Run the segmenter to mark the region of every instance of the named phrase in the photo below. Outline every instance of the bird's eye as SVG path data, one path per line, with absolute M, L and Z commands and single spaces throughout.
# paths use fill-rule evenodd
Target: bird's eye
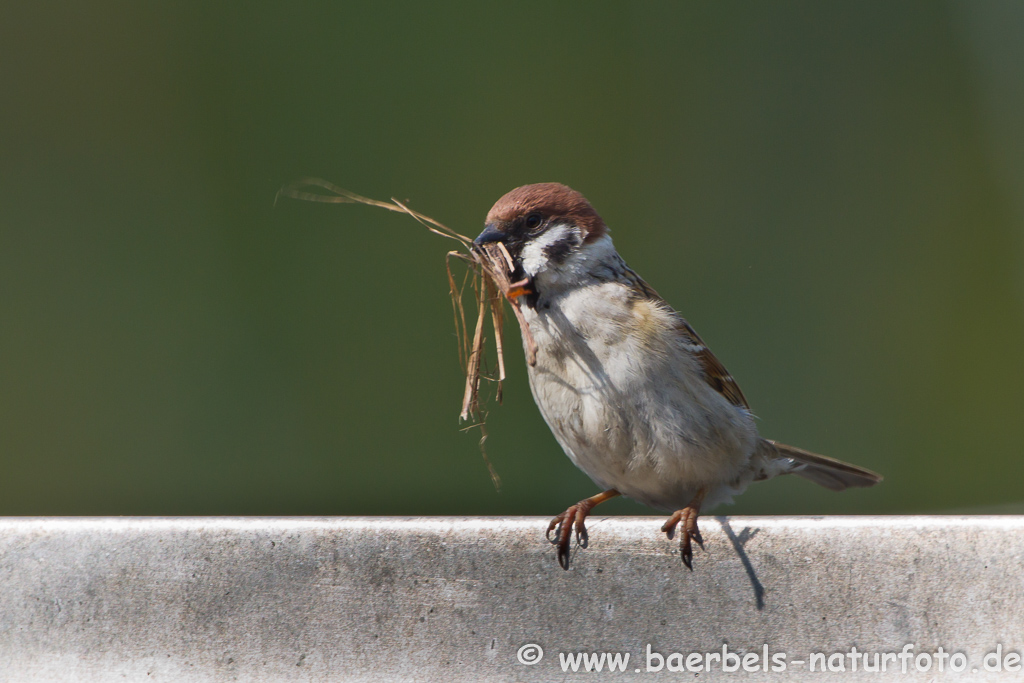
M 543 222 L 543 217 L 538 213 L 531 213 L 526 217 L 525 222 L 526 227 L 531 230 L 535 230 L 541 226 Z

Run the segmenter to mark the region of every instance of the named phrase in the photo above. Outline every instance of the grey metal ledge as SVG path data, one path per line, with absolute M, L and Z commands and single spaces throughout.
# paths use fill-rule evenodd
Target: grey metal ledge
M 1024 517 L 709 517 L 701 520 L 707 551 L 696 550 L 692 574 L 681 565 L 677 545 L 658 532 L 663 517 L 595 518 L 590 521 L 590 548 L 574 552 L 572 571 L 562 571 L 543 535 L 547 518 L 0 518 L 0 681 L 297 681 L 828 680 L 1024 680 L 1024 673 L 1009 671 L 1024 646 Z M 723 653 L 758 654 L 757 669 L 728 673 L 712 657 L 710 672 L 656 670 L 659 655 L 677 669 L 693 653 Z M 886 673 L 852 672 L 850 652 L 899 653 L 912 646 L 907 675 L 889 659 Z M 600 653 L 630 653 L 625 671 L 590 673 L 563 670 L 565 660 Z M 963 655 L 968 667 L 963 672 L 938 671 L 938 649 Z M 836 670 L 842 660 L 846 672 L 811 673 L 809 657 L 816 652 Z M 785 671 L 762 670 L 764 647 L 770 655 L 784 653 Z M 986 671 L 985 656 L 998 648 L 1001 671 Z M 928 672 L 917 669 L 922 653 L 931 658 Z

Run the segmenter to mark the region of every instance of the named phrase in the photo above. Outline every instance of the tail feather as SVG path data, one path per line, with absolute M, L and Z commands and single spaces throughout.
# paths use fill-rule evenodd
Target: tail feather
M 839 491 L 852 487 L 870 487 L 882 481 L 882 476 L 870 470 L 835 459 L 774 441 L 763 439 L 762 443 L 775 452 L 776 457 L 793 460 L 801 466 L 794 468 L 791 472 L 831 490 Z

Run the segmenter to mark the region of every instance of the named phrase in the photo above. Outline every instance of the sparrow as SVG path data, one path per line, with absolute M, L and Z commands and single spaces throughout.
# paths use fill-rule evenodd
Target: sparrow
M 569 570 L 571 532 L 582 549 L 589 545 L 585 519 L 596 505 L 620 495 L 672 514 L 660 529 L 671 539 L 679 527 L 681 560 L 692 572 L 693 542 L 704 548 L 697 521 L 701 511 L 730 501 L 752 482 L 792 473 L 832 490 L 873 486 L 882 476 L 867 469 L 760 437 L 750 406 L 739 386 L 689 323 L 623 261 L 614 246 L 606 224 L 583 195 L 560 183 L 541 183 L 519 187 L 502 196 L 487 213 L 484 231 L 473 241 L 476 248 L 499 241 L 510 257 L 514 284 L 506 295 L 519 304 L 536 344 L 535 364 L 528 366 L 529 387 L 542 416 L 569 459 L 603 491 L 571 506 L 549 522 L 547 537 L 556 547 L 560 567 Z

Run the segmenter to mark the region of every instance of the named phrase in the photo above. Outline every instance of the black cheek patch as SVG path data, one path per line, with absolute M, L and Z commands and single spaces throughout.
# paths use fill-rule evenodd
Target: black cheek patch
M 567 258 L 573 249 L 578 246 L 578 239 L 576 235 L 568 235 L 562 239 L 552 243 L 544 247 L 544 255 L 551 261 L 558 264 L 562 264 Z

